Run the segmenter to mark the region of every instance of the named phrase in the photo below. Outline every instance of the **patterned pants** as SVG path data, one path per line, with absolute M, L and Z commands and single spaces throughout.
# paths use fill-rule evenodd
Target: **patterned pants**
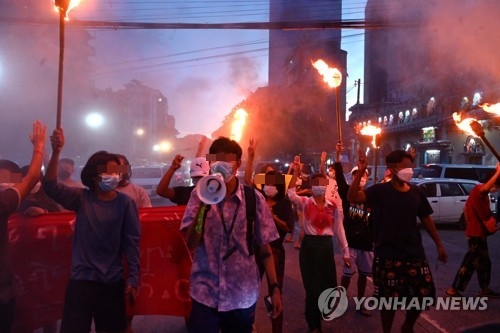
M 452 285 L 456 289 L 463 292 L 466 288 L 475 270 L 477 272 L 477 276 L 480 288 L 484 289 L 489 287 L 491 275 L 491 261 L 489 257 L 487 242 L 479 237 L 470 237 L 468 240 L 468 251 L 464 257 L 460 267 L 457 272 Z

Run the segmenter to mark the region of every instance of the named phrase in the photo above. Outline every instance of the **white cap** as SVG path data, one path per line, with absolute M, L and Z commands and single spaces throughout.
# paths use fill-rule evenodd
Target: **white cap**
M 210 167 L 208 161 L 203 157 L 197 157 L 191 162 L 190 169 L 190 177 L 201 177 L 209 175 L 210 171 Z
M 356 166 L 351 170 L 350 174 L 351 172 L 351 176 L 355 171 L 358 171 L 358 167 Z M 369 174 L 368 169 L 365 169 L 365 173 L 368 175 Z

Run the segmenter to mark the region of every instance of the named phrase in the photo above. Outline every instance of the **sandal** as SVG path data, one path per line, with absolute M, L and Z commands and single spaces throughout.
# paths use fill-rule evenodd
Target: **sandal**
M 451 287 L 449 290 L 448 288 L 445 292 L 446 295 L 452 297 L 462 297 L 462 294 L 459 292 L 455 290 L 452 291 Z

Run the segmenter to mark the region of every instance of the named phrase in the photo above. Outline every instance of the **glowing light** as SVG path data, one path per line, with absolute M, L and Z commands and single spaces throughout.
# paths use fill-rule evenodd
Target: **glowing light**
M 483 109 L 484 111 L 498 115 L 500 115 L 500 103 L 492 104 L 487 103 L 480 105 Z
M 372 145 L 374 148 L 378 148 L 380 139 L 381 132 L 381 128 L 373 125 L 366 125 L 360 130 L 360 134 L 368 136 L 372 136 Z
M 478 137 L 472 129 L 470 125 L 472 125 L 470 124 L 477 121 L 477 120 L 473 118 L 464 118 L 463 120 L 461 114 L 454 112 L 453 114 L 453 118 L 457 126 L 463 131 L 467 134 L 476 137 Z
M 145 133 L 144 130 L 142 128 L 140 128 L 136 130 L 136 134 L 139 136 L 145 135 L 143 134 Z
M 246 118 L 248 117 L 248 113 L 243 109 L 237 109 L 234 115 L 234 120 L 231 127 L 231 136 L 230 134 L 231 139 L 237 141 L 238 143 L 241 139 L 244 127 L 246 123 Z
M 101 114 L 94 112 L 89 114 L 88 114 L 85 120 L 86 124 L 90 127 L 93 128 L 97 128 L 101 127 L 104 123 L 104 118 Z
M 312 63 L 312 64 L 323 77 L 324 82 L 328 84 L 330 88 L 336 88 L 341 85 L 342 79 L 342 75 L 340 71 L 336 68 L 332 68 L 327 65 L 326 62 L 321 59 L 320 59 L 316 61 Z
M 68 20 L 68 15 L 71 10 L 75 8 L 80 4 L 81 0 L 54 0 L 55 9 L 57 12 L 62 11 L 65 15 L 65 19 Z

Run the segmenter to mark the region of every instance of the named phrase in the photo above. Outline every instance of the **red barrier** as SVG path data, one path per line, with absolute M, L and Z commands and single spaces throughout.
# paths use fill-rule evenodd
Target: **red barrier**
M 61 318 L 66 284 L 69 278 L 71 257 L 72 227 L 75 220 L 75 213 L 53 213 L 34 218 L 29 218 L 22 215 L 13 215 L 9 221 L 9 240 L 17 293 L 16 318 L 14 332 L 29 332 Z M 141 247 L 141 261 L 140 282 L 136 304 L 128 312 L 141 315 L 154 314 L 181 316 L 186 317 L 190 311 L 189 280 L 192 259 L 179 230 L 180 223 L 185 207 L 158 207 L 140 209 L 140 219 L 142 228 Z

